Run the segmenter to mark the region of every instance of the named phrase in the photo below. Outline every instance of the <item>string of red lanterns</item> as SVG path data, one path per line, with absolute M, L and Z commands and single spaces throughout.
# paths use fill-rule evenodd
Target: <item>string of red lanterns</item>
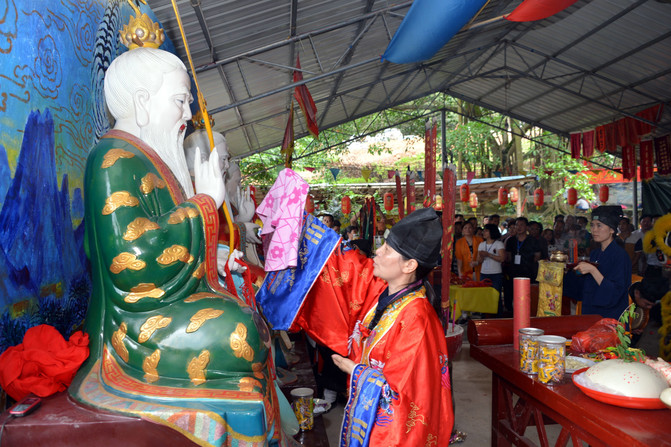
M 470 196 L 470 189 L 468 184 L 465 183 L 460 186 L 460 201 L 464 203 L 465 203 L 469 202 Z
M 534 205 L 535 205 L 537 209 L 539 209 L 543 206 L 544 202 L 544 192 L 541 188 L 537 188 L 534 192 Z
M 577 202 L 578 197 L 577 194 L 577 190 L 572 187 L 568 189 L 567 194 L 567 202 L 569 206 L 575 206 Z
M 599 199 L 604 205 L 609 199 L 609 187 L 606 185 L 601 185 L 600 189 L 599 190 Z
M 498 202 L 500 206 L 505 206 L 508 202 L 508 190 L 504 187 L 500 187 L 498 190 Z

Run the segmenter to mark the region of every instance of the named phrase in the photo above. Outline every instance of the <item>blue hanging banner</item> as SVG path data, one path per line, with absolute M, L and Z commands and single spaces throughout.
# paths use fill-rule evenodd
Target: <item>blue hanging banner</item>
M 330 170 L 334 178 L 334 180 L 337 180 L 337 175 L 339 174 L 340 170 L 339 168 L 330 168 Z
M 382 61 L 387 60 L 397 64 L 418 62 L 428 60 L 439 50 L 470 20 L 478 13 L 488 0 L 415 0 L 393 37 L 382 57 Z

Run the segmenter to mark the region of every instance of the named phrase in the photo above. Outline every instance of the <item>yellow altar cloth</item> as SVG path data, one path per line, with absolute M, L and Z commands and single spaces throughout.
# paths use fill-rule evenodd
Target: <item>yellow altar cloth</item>
M 467 311 L 494 314 L 498 312 L 499 291 L 491 287 L 464 287 L 457 285 L 450 285 L 450 304 L 453 305 L 456 301 L 456 316 L 461 315 L 461 311 Z

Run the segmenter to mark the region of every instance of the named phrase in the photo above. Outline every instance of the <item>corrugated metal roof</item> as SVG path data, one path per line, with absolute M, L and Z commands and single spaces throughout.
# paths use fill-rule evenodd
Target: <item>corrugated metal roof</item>
M 570 8 L 548 19 L 531 23 L 513 23 L 500 18 L 520 4 L 521 0 L 491 0 L 471 24 L 466 26 L 428 62 L 399 65 L 379 60 L 410 6 L 412 1 L 340 0 L 181 0 L 178 5 L 201 88 L 215 122 L 214 130 L 225 134 L 232 154 L 239 158 L 281 145 L 293 90 L 292 69 L 299 54 L 304 78 L 317 106 L 319 127 L 324 131 L 336 125 L 440 91 L 564 135 L 630 115 L 657 103 L 668 103 L 671 92 L 671 3 L 653 0 L 579 0 Z M 183 61 L 187 60 L 170 0 L 147 0 L 150 7 L 162 23 Z M 296 108 L 295 137 L 308 135 L 300 110 Z M 671 133 L 671 109 L 663 116 L 657 132 Z

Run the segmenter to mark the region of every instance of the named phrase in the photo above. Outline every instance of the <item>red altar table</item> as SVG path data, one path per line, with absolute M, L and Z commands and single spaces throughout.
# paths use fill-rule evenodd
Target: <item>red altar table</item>
M 564 446 L 571 440 L 574 446 L 582 445 L 581 440 L 592 446 L 671 446 L 669 432 L 671 425 L 671 410 L 640 410 L 623 408 L 599 402 L 583 394 L 571 381 L 571 376 L 567 375 L 562 383 L 554 386 L 548 386 L 539 382 L 534 377 L 519 372 L 519 354 L 510 344 L 484 346 L 470 345 L 470 355 L 492 371 L 492 413 L 491 446 L 529 446 L 534 444 L 525 435 L 526 427 L 535 425 L 542 446 L 549 445 L 545 424 L 558 423 L 562 427 L 555 445 Z

